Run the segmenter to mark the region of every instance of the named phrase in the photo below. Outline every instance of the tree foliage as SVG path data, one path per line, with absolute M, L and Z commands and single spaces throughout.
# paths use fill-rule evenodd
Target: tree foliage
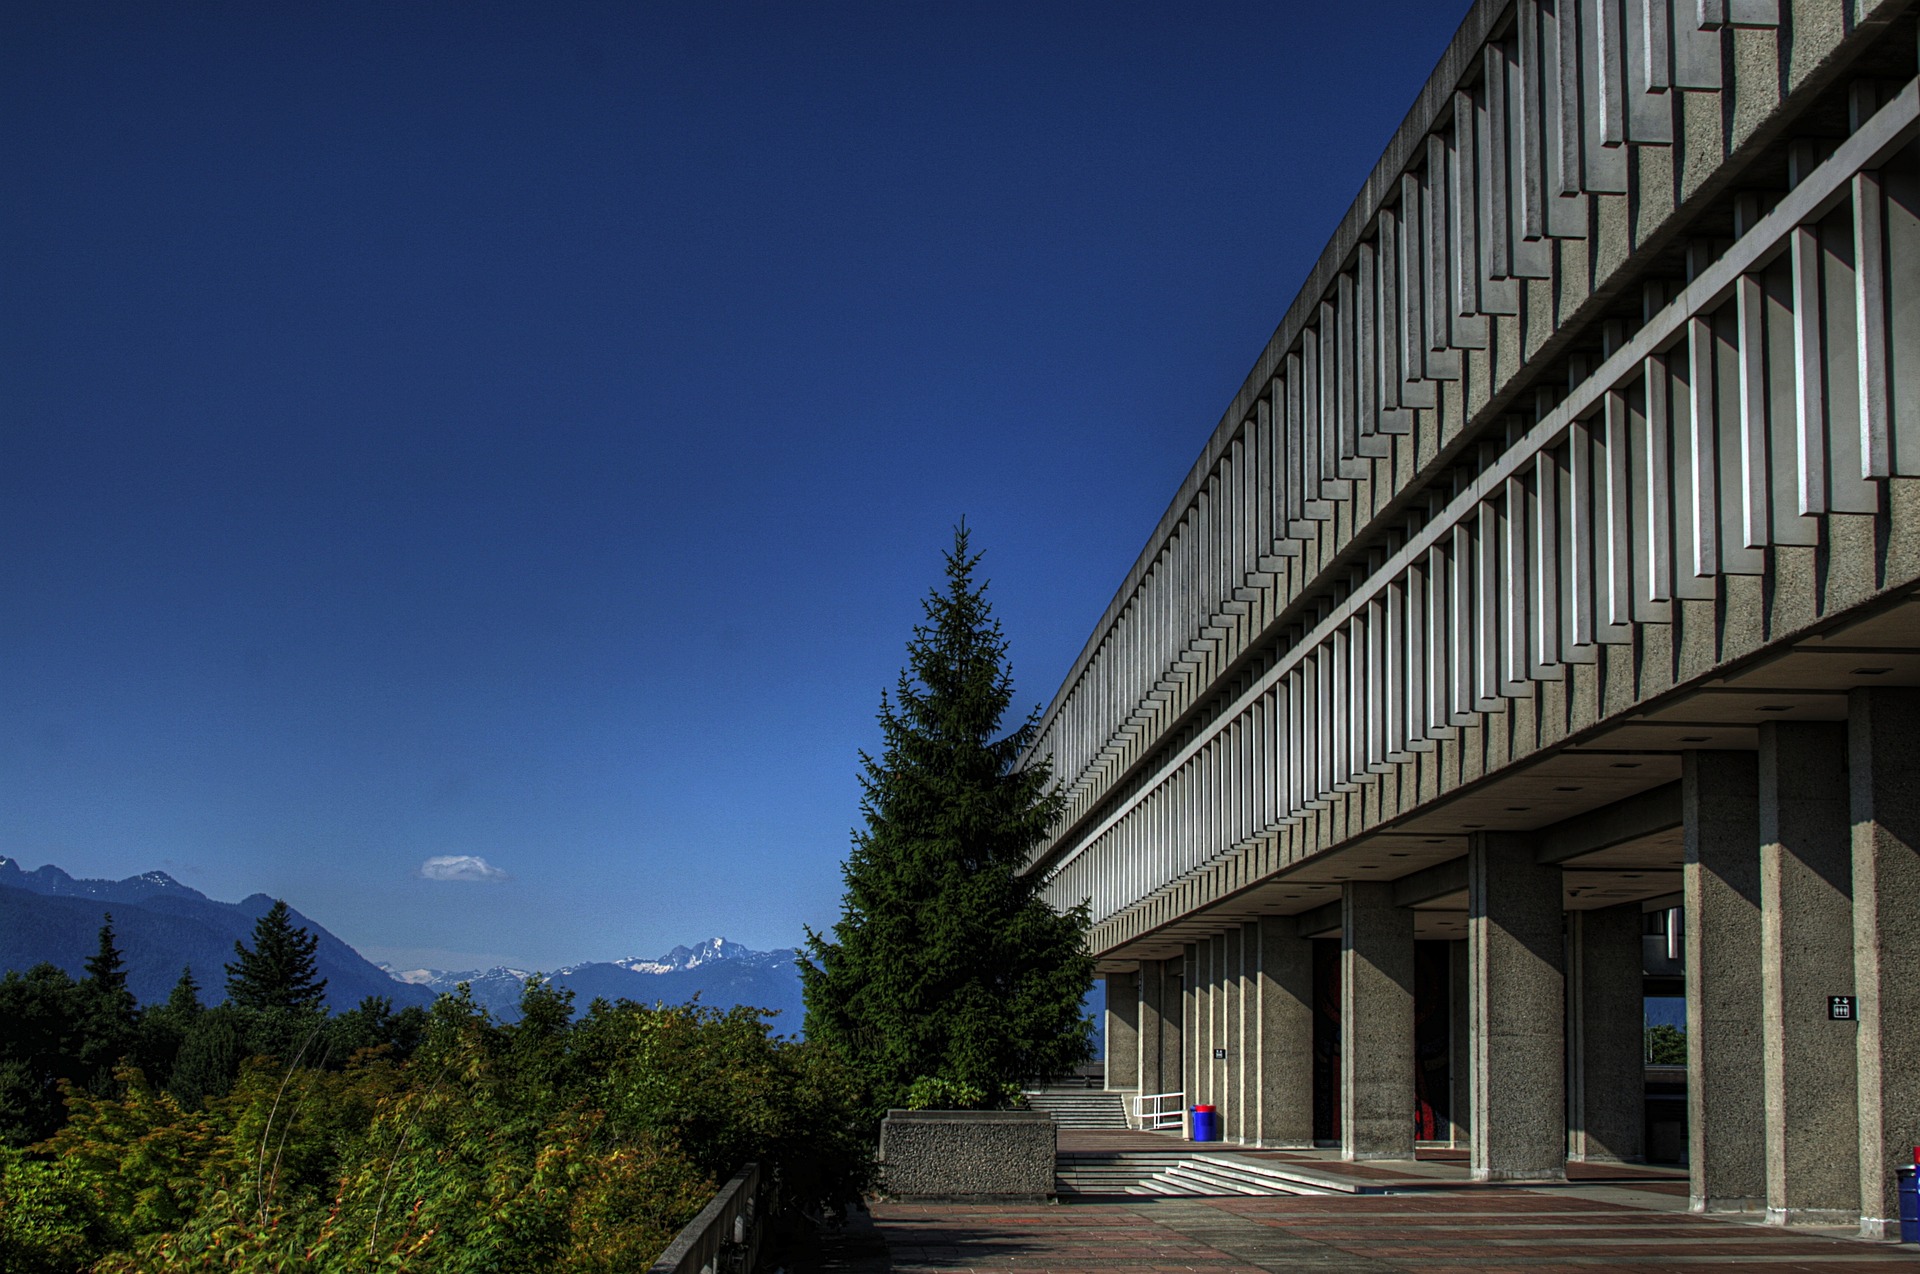
M 1659 1065 L 1687 1065 L 1687 1041 L 1685 1031 L 1672 1025 L 1661 1024 L 1645 1028 L 1645 1057 L 1648 1064 Z
M 157 1274 L 213 1268 L 256 1274 L 296 1268 L 320 1272 L 380 1269 L 596 1274 L 643 1269 L 743 1160 L 756 1159 L 774 1174 L 788 1200 L 810 1207 L 831 1207 L 866 1185 L 868 1162 L 852 1077 L 828 1050 L 775 1036 L 755 1009 L 655 1008 L 597 1001 L 576 1018 L 569 994 L 530 979 L 518 1023 L 502 1026 L 464 995 L 443 996 L 428 1013 L 397 1014 L 377 999 L 329 1019 L 298 1055 L 248 1057 L 227 1086 L 190 1103 L 128 1064 L 110 1095 L 63 1084 L 69 1118 L 49 1139 L 33 1147 L 0 1147 L 0 1268 L 12 1274 Z M 193 1031 L 224 1016 L 239 1042 L 263 1011 L 225 1005 L 199 1011 Z M 341 1062 L 317 1063 L 351 1042 L 379 1037 Z
M 317 977 L 317 936 L 292 923 L 287 903 L 277 899 L 255 924 L 252 949 L 236 940 L 236 962 L 226 965 L 228 1002 L 245 1009 L 315 1012 L 323 1008 L 326 979 Z
M 1001 729 L 1014 692 L 1005 639 L 990 609 L 964 524 L 945 556 L 945 587 L 930 593 L 908 646 L 908 664 L 878 713 L 884 747 L 877 758 L 862 753 L 864 822 L 844 868 L 843 915 L 828 937 L 809 931 L 802 971 L 809 1037 L 842 1047 L 870 1086 L 878 1106 L 902 1105 L 916 1080 L 935 1080 L 994 1101 L 1011 1081 L 1061 1072 L 1090 1056 L 1090 1026 L 1081 1009 L 1093 972 L 1085 947 L 1086 907 L 1057 914 L 1040 896 L 1044 878 L 1021 872 L 1060 809 L 1045 761 L 1018 764 L 1036 736 L 1037 713 L 1004 735 Z

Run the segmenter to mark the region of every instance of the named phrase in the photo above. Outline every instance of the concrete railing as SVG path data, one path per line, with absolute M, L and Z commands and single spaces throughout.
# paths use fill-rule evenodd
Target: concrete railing
M 649 1274 L 749 1274 L 756 1266 L 769 1202 L 764 1177 L 757 1163 L 746 1163 L 717 1193 L 713 1200 L 680 1232 L 650 1268 Z

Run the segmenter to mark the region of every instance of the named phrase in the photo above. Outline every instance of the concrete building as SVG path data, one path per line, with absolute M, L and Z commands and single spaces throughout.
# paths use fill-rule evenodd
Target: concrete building
M 1474 7 L 1052 700 L 1034 755 L 1050 757 L 1068 809 L 1034 862 L 1059 905 L 1092 901 L 1092 945 L 1109 990 L 1109 1085 L 1219 1105 L 1229 1141 L 1268 1146 L 1335 1144 L 1350 1158 L 1410 1156 L 1418 1141 L 1466 1145 L 1480 1179 L 1554 1179 L 1569 1161 L 1685 1157 L 1697 1209 L 1763 1209 L 1781 1223 L 1846 1218 L 1879 1233 L 1897 1216 L 1892 1172 L 1920 1141 L 1920 377 L 1920 96 L 1915 5 L 1898 0 L 1484 0 Z M 1685 998 L 1686 1067 L 1649 1071 L 1641 1031 L 1650 978 Z

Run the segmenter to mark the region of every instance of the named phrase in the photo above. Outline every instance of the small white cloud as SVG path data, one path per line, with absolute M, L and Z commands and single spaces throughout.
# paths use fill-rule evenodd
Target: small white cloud
M 438 881 L 489 882 L 506 880 L 510 877 L 507 872 L 491 865 L 482 857 L 474 855 L 444 855 L 427 858 L 416 873 L 420 878 Z

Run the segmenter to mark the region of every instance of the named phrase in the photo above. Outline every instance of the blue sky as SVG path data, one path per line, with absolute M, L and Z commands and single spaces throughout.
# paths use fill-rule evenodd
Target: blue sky
M 0 562 L 0 854 L 112 878 L 160 867 L 214 896 L 281 895 L 374 958 L 450 967 L 645 956 L 714 934 L 769 948 L 835 919 L 861 749 L 956 519 L 973 525 L 1027 704 L 1048 698 L 1468 6 L 1464 4 L 715 3 L 91 4 L 0 8 Z

